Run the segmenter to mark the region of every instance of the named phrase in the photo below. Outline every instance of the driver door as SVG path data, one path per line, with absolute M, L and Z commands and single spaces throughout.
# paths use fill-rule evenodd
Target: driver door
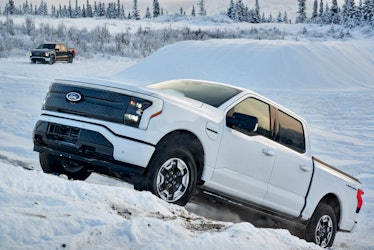
M 212 187 L 234 197 L 256 203 L 261 204 L 267 192 L 268 182 L 272 172 L 277 152 L 276 149 L 276 143 L 271 139 L 272 135 L 272 120 L 270 114 L 270 105 L 254 97 L 249 97 L 236 104 L 235 106 L 231 107 L 226 116 L 231 117 L 236 113 L 252 116 L 258 118 L 258 126 L 256 131 L 244 131 L 234 127 L 229 127 L 227 123 L 224 128 L 215 169 L 210 183 Z

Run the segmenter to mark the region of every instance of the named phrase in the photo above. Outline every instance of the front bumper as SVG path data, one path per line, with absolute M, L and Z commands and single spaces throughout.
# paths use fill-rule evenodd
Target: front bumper
M 127 160 L 125 161 L 116 159 L 115 144 L 118 146 L 118 141 L 113 143 L 101 133 L 97 131 L 88 129 L 83 129 L 82 126 L 75 126 L 52 122 L 44 121 L 38 121 L 35 126 L 33 134 L 34 151 L 41 152 L 46 152 L 63 157 L 80 161 L 88 164 L 89 168 L 96 172 L 102 172 L 113 171 L 121 174 L 132 175 L 136 175 L 143 174 L 145 170 L 145 163 L 149 160 L 141 159 L 137 159 L 138 155 L 131 152 L 131 146 L 142 143 L 138 142 L 132 142 L 127 139 L 122 139 L 122 151 L 126 153 Z M 153 150 L 149 150 L 150 145 L 138 145 L 138 147 L 147 148 L 149 153 L 142 157 L 151 157 Z
M 30 60 L 32 61 L 36 61 L 49 62 L 51 61 L 51 58 L 50 57 L 34 56 L 30 56 Z

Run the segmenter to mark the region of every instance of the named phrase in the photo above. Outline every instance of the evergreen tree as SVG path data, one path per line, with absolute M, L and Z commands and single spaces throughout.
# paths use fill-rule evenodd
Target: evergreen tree
M 231 0 L 230 3 L 230 4 L 227 11 L 227 15 L 230 19 L 234 19 L 235 5 L 233 0 Z
M 158 17 L 160 14 L 160 6 L 158 0 L 153 0 L 153 17 Z
M 120 17 L 121 9 L 120 10 L 121 3 L 120 5 L 120 0 L 117 0 L 116 16 L 118 19 Z
M 254 23 L 260 23 L 261 21 L 260 13 L 260 9 L 259 0 L 256 0 L 255 5 L 255 12 L 253 17 L 254 21 Z
M 146 19 L 150 19 L 151 17 L 151 15 L 149 7 L 147 6 L 145 17 Z
M 72 18 L 73 13 L 72 10 L 71 4 L 71 0 L 69 0 L 69 5 L 67 11 L 68 11 L 67 16 L 67 17 Z
M 317 22 L 318 12 L 318 0 L 314 0 L 313 6 L 313 10 L 311 18 L 312 22 L 316 23 Z
M 206 15 L 205 0 L 198 0 L 199 15 L 201 16 L 205 16 Z
M 234 17 L 234 21 L 242 22 L 244 20 L 245 16 L 245 6 L 243 2 L 241 1 L 243 0 L 238 0 L 238 1 L 235 6 Z
M 325 24 L 330 24 L 331 22 L 330 13 L 330 9 L 328 4 L 326 1 L 325 7 L 322 18 L 322 23 Z
M 318 15 L 321 19 L 324 13 L 323 4 L 323 0 L 320 0 L 319 11 Z
M 281 12 L 279 12 L 276 20 L 277 23 L 282 23 L 283 21 L 282 15 Z
M 342 23 L 351 27 L 356 25 L 356 9 L 355 5 L 354 0 L 345 0 L 345 2 L 343 5 L 342 11 L 341 14 L 342 17 L 341 18 Z
M 340 20 L 339 15 L 339 9 L 338 5 L 337 0 L 332 0 L 332 5 L 330 9 L 330 18 L 329 18 L 331 22 L 331 23 L 335 24 L 339 24 Z
M 374 22 L 374 0 L 365 0 L 363 4 L 363 9 L 362 18 L 366 24 L 369 24 Z
M 87 12 L 85 4 L 83 4 L 82 13 L 81 17 L 82 16 L 84 18 L 88 17 L 87 16 Z
M 138 0 L 133 0 L 133 6 L 132 15 L 132 19 L 136 20 L 140 20 L 140 16 L 137 4 L 138 4 L 137 1 Z
M 89 17 L 93 17 L 93 12 L 91 4 L 90 5 L 89 0 L 87 0 L 86 9 L 86 16 Z
M 191 16 L 196 16 L 195 8 L 194 5 L 192 7 Z
M 304 23 L 306 20 L 306 0 L 298 0 L 299 4 L 299 8 L 297 13 L 299 14 L 296 19 L 296 23 Z
M 94 3 L 93 15 L 96 17 L 98 16 L 98 8 L 96 0 Z
M 125 19 L 125 12 L 123 4 L 121 4 L 120 13 L 119 18 L 122 19 L 120 20 Z
M 283 17 L 283 23 L 285 23 L 285 24 L 289 23 L 288 16 L 287 12 L 285 10 Z
M 78 5 L 78 0 L 76 0 L 75 7 L 73 14 L 74 19 L 75 18 L 77 18 L 81 17 L 81 11 L 79 6 Z
M 12 15 L 16 14 L 16 9 L 15 5 L 14 0 L 10 0 L 8 1 L 7 10 L 7 14 Z
M 38 15 L 42 15 L 44 16 L 48 15 L 48 11 L 47 4 L 42 0 L 41 0 L 40 7 L 39 5 L 38 11 Z

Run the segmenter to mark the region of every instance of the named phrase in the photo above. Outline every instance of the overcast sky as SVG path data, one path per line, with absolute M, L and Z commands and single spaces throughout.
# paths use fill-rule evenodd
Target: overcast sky
M 298 0 L 259 0 L 261 11 L 267 15 L 271 12 L 274 17 L 280 12 L 283 13 L 285 10 L 291 18 L 295 16 L 298 8 Z M 159 0 L 160 6 L 170 14 L 177 13 L 182 6 L 187 14 L 191 13 L 192 6 L 195 5 L 196 9 L 198 0 Z M 230 0 L 206 0 L 206 6 L 208 14 L 209 15 L 227 10 Z M 147 6 L 152 7 L 153 0 L 138 0 L 139 11 L 144 15 Z M 57 5 L 59 4 L 64 5 L 69 5 L 69 0 L 42 0 L 47 2 L 48 8 L 50 8 L 52 4 Z M 124 5 L 126 13 L 132 8 L 133 0 L 119 0 Z M 250 8 L 254 8 L 255 0 L 241 0 Z M 312 8 L 313 0 L 307 0 L 307 14 L 310 15 Z M 41 0 L 28 0 L 28 2 L 34 5 L 40 5 Z M 25 0 L 14 0 L 16 5 L 18 6 L 27 1 Z M 82 6 L 88 0 L 78 0 L 78 5 Z M 117 0 L 96 0 L 98 2 L 117 2 Z M 2 9 L 8 0 L 0 0 L 1 4 Z M 331 7 L 331 0 L 323 0 L 324 3 L 328 2 Z M 338 0 L 339 5 L 341 6 L 344 0 Z M 75 6 L 75 0 L 71 0 L 72 5 Z M 94 0 L 89 0 L 92 5 L 96 1 Z M 320 0 L 318 0 L 319 4 Z

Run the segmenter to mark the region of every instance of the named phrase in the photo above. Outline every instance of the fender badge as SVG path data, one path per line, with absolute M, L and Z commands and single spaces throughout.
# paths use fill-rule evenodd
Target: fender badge
M 82 100 L 82 95 L 80 93 L 76 92 L 70 92 L 66 94 L 66 99 L 71 102 L 78 102 Z

